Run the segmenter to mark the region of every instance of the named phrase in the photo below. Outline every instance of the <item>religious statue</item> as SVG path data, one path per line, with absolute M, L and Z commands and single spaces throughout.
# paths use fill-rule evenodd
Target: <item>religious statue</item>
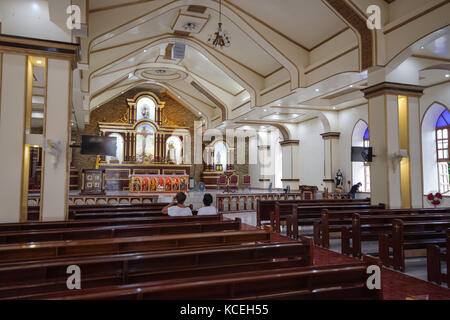
M 177 163 L 176 155 L 176 151 L 173 140 L 172 142 L 171 140 L 168 147 L 168 154 L 167 159 L 168 157 L 169 162 L 173 163 Z
M 218 151 L 217 156 L 217 163 L 215 164 L 222 164 L 222 155 L 220 151 Z
M 336 172 L 334 181 L 335 179 L 336 188 L 343 188 L 344 186 L 344 178 L 343 174 L 340 169 Z
M 149 112 L 148 107 L 146 104 L 142 109 L 142 115 L 143 119 L 148 119 L 149 117 Z

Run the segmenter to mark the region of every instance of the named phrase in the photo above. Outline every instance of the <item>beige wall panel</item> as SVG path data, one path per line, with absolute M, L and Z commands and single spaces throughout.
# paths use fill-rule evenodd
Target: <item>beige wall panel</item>
M 386 179 L 388 169 L 386 168 L 388 159 L 387 154 L 386 137 L 385 104 L 385 96 L 379 96 L 369 100 L 369 115 L 370 141 L 371 145 L 373 148 L 373 154 L 376 155 L 371 166 L 371 195 L 372 203 L 383 203 L 388 204 L 388 187 Z
M 48 59 L 48 75 L 46 121 L 46 139 L 60 141 L 60 157 L 55 168 L 53 164 L 52 158 L 46 151 L 45 156 L 45 166 L 43 176 L 43 195 L 42 216 L 44 221 L 65 220 L 67 208 L 66 203 L 68 192 L 68 165 L 67 152 L 69 136 L 69 126 L 70 106 L 69 108 L 71 66 L 69 61 L 64 60 Z
M 11 222 L 19 222 L 20 218 L 22 174 L 22 168 L 24 145 L 25 88 L 26 56 L 3 54 L 1 93 L 0 120 L 0 150 L 2 150 L 2 155 L 0 158 L 0 175 L 1 179 L 0 188 L 0 201 L 1 205 L 0 216 L 0 222 L 4 223 Z

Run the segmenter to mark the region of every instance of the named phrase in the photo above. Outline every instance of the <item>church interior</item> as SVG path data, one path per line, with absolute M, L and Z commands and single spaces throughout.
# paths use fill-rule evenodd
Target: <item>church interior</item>
M 0 300 L 450 300 L 450 0 L 0 0 Z

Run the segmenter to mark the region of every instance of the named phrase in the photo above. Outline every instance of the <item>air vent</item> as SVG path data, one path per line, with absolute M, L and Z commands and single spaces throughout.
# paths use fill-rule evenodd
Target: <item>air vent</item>
M 186 45 L 182 43 L 175 43 L 172 49 L 172 59 L 180 59 L 180 60 L 184 59 L 185 55 Z
M 198 13 L 204 14 L 207 8 L 203 6 L 195 5 L 190 5 L 187 10 L 188 11 Z

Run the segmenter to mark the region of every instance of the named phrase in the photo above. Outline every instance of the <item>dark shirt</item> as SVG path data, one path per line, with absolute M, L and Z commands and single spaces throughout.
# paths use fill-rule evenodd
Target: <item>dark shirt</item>
M 349 193 L 351 194 L 355 194 L 359 189 L 360 186 L 357 184 L 355 185 L 353 185 Z

